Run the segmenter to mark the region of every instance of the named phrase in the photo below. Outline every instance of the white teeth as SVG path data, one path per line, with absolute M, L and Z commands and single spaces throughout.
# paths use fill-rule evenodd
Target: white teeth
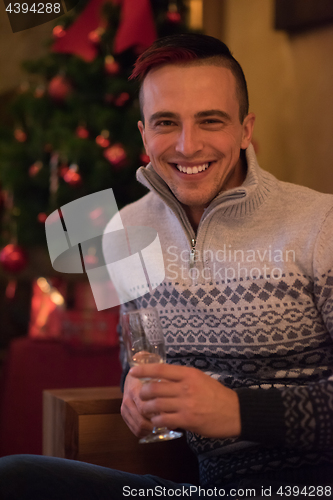
M 178 170 L 189 175 L 193 174 L 197 174 L 197 173 L 205 170 L 209 167 L 210 163 L 206 163 L 204 164 L 192 167 L 186 167 L 178 164 L 176 165 Z

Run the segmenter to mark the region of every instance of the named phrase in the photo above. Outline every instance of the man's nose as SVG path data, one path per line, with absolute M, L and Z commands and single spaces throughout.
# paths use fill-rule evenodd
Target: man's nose
M 196 128 L 192 126 L 186 126 L 185 124 L 182 128 L 177 141 L 176 147 L 176 151 L 187 157 L 191 157 L 203 149 L 203 144 L 202 139 L 200 135 L 200 131 L 196 130 Z

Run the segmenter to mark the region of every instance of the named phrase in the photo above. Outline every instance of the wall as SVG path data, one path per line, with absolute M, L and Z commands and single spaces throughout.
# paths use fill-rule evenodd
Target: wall
M 302 34 L 290 36 L 285 32 L 274 30 L 274 0 L 204 0 L 204 24 L 206 33 L 218 36 L 228 44 L 234 55 L 242 65 L 248 82 L 250 98 L 250 108 L 256 115 L 255 138 L 259 146 L 258 158 L 262 167 L 270 171 L 283 180 L 305 185 L 321 191 L 333 193 L 333 38 L 333 26 L 307 31 Z
M 4 93 L 19 85 L 23 81 L 28 77 L 21 68 L 21 61 L 37 58 L 46 53 L 45 42 L 51 38 L 54 21 L 29 29 L 16 33 L 12 33 L 11 27 L 5 9 L 4 2 L 0 1 L 0 66 L 1 70 L 0 75 L 0 94 Z

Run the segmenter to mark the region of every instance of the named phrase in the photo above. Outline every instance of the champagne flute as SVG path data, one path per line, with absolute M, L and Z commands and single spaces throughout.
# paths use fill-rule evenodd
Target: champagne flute
M 152 308 L 145 308 L 122 314 L 122 331 L 124 343 L 126 349 L 128 362 L 132 366 L 149 363 L 162 363 L 166 361 L 166 353 L 163 333 L 158 314 L 156 310 Z M 138 443 L 149 443 L 159 441 L 175 439 L 181 437 L 183 433 L 170 430 L 165 427 L 154 427 L 152 433 L 140 439 Z M 148 382 L 150 378 L 145 378 L 140 380 L 144 383 Z

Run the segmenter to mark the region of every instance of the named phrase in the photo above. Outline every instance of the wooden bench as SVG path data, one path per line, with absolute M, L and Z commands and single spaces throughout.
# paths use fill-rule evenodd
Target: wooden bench
M 138 474 L 152 474 L 179 482 L 187 482 L 198 485 L 198 468 L 196 458 L 187 446 L 185 438 L 164 442 L 148 444 L 138 444 L 138 438 L 133 435 L 124 422 L 120 414 L 122 395 L 119 387 L 105 387 L 99 388 L 48 390 L 43 392 L 43 454 L 51 456 L 77 460 Z

